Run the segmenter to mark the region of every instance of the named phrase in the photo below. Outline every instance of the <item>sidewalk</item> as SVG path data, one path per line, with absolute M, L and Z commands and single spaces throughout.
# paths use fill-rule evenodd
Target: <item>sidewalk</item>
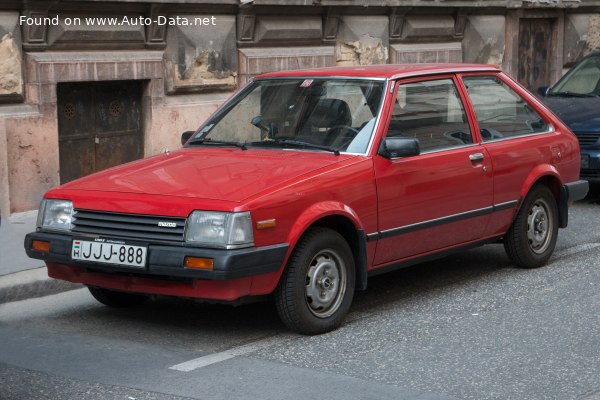
M 26 234 L 35 230 L 37 211 L 35 210 L 2 217 L 0 228 L 0 304 L 32 297 L 38 297 L 79 287 L 81 286 L 48 278 L 47 270 L 42 261 L 28 258 L 24 249 L 24 238 Z

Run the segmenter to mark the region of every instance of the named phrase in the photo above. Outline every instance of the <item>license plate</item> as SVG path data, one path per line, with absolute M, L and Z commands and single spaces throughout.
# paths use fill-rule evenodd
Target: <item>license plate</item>
M 581 154 L 580 159 L 580 168 L 584 168 L 585 169 L 589 168 L 589 155 L 587 154 Z
M 147 247 L 134 245 L 100 242 L 80 240 L 73 240 L 71 257 L 75 260 L 78 260 L 140 268 L 144 268 L 146 263 Z

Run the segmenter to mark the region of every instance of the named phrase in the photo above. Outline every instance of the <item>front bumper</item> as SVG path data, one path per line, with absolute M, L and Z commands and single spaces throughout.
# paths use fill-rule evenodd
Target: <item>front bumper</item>
M 198 248 L 180 245 L 148 244 L 148 254 L 146 267 L 133 269 L 128 267 L 77 260 L 72 260 L 71 255 L 73 236 L 55 233 L 35 232 L 26 235 L 25 240 L 25 249 L 29 257 L 42 260 L 48 263 L 76 266 L 82 269 L 96 272 L 117 273 L 133 273 L 137 276 L 143 276 L 161 278 L 184 278 L 218 280 L 230 280 L 270 273 L 278 271 L 283 264 L 290 244 L 281 244 L 269 246 L 229 250 Z M 210 258 L 214 260 L 212 270 L 204 270 L 184 267 L 184 260 L 186 256 L 204 258 Z M 32 249 L 32 240 L 50 242 L 50 252 L 40 252 Z
M 600 150 L 593 148 L 581 148 L 581 161 L 580 178 L 590 181 L 596 181 L 600 180 Z

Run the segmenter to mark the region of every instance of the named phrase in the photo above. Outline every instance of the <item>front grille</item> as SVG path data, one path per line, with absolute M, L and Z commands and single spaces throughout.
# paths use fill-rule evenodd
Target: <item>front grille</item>
M 584 179 L 599 178 L 600 178 L 600 170 L 594 169 L 581 169 L 580 172 L 580 178 Z
M 72 231 L 78 233 L 92 234 L 97 235 L 153 241 L 174 241 L 181 242 L 184 240 L 185 218 L 117 213 L 104 212 L 85 210 L 75 210 L 74 214 Z M 159 222 L 170 223 L 175 223 L 176 227 L 163 227 L 159 226 Z
M 581 146 L 591 146 L 595 144 L 598 140 L 600 137 L 600 133 L 576 133 L 576 135 L 578 139 Z

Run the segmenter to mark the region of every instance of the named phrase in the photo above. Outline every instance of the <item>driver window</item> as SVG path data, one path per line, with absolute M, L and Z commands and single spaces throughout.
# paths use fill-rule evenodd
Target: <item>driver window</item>
M 398 88 L 396 101 L 387 135 L 391 136 L 412 137 L 418 139 L 421 152 L 429 152 L 463 146 L 474 143 L 472 137 L 465 111 L 454 83 L 451 79 L 435 80 L 403 84 Z

